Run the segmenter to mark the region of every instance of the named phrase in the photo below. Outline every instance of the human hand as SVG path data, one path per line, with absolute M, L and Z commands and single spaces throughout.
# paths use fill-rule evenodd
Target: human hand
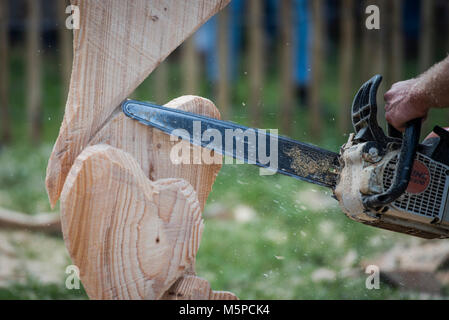
M 386 113 L 385 116 L 387 121 L 397 129 L 401 131 L 404 131 L 407 122 L 417 118 L 426 118 L 431 105 L 429 100 L 425 93 L 421 90 L 419 90 L 419 79 L 412 79 L 395 83 L 388 92 L 386 92 L 384 96 Z

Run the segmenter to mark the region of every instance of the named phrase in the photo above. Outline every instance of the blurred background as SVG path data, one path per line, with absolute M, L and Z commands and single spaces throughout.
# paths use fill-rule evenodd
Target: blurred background
M 233 0 L 227 8 L 209 21 L 169 56 L 132 94 L 132 98 L 163 104 L 181 95 L 192 94 L 206 97 L 214 101 L 224 118 L 245 125 L 279 129 L 280 134 L 337 151 L 352 131 L 350 113 L 352 99 L 358 88 L 374 74 L 383 74 L 384 80 L 379 92 L 379 122 L 385 127 L 382 95 L 394 82 L 414 77 L 445 57 L 449 49 L 449 0 Z M 353 222 L 343 215 L 327 190 L 282 176 L 258 176 L 258 169 L 245 165 L 224 165 L 216 181 L 204 213 L 205 229 L 197 259 L 197 273 L 210 281 L 213 289 L 231 291 L 243 299 L 323 299 L 444 298 L 449 297 L 449 244 L 444 241 L 425 241 L 376 229 Z M 83 290 L 67 290 L 65 268 L 71 263 L 58 230 L 57 207 L 51 212 L 44 185 L 46 165 L 62 120 L 70 77 L 72 56 L 72 34 L 65 27 L 67 1 L 63 0 L 0 0 L 0 299 L 87 299 Z M 365 266 L 371 263 L 379 265 L 383 280 L 379 290 L 367 290 Z M 423 128 L 428 133 L 435 124 L 448 126 L 449 110 L 433 110 Z M 367 30 L 365 8 L 372 3 L 380 8 L 380 29 Z

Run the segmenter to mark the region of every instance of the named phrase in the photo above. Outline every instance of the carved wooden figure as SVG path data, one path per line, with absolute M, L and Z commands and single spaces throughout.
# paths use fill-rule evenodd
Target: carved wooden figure
M 72 4 L 80 7 L 80 29 L 74 31 L 74 60 L 66 110 L 62 126 L 47 168 L 47 189 L 52 206 L 60 197 L 62 230 L 67 248 L 74 264 L 80 268 L 80 276 L 87 293 L 91 299 L 237 299 L 232 293 L 211 290 L 209 283 L 195 275 L 195 260 L 203 228 L 202 211 L 221 164 L 174 164 L 169 156 L 175 142 L 170 136 L 125 117 L 121 112 L 120 104 L 148 75 L 161 61 L 203 23 L 227 4 L 230 0 L 199 0 L 187 1 L 165 0 L 104 1 L 96 0 L 85 1 L 73 0 Z M 178 108 L 218 119 L 220 114 L 212 102 L 201 97 L 185 96 L 169 102 L 166 107 Z M 207 152 L 216 157 L 211 151 L 192 146 L 196 151 Z

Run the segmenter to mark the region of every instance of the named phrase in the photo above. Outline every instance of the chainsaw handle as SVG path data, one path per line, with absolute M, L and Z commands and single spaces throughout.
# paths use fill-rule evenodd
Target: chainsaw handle
M 368 196 L 363 199 L 363 202 L 366 208 L 378 209 L 387 205 L 399 198 L 405 191 L 409 183 L 415 157 L 419 141 L 422 119 L 418 118 L 407 122 L 406 128 L 403 137 L 396 170 L 393 182 L 389 189 L 385 192 L 380 194 Z
M 389 123 L 388 124 L 388 128 L 387 126 L 388 131 L 388 135 L 393 138 L 397 138 L 402 139 L 402 133 Z

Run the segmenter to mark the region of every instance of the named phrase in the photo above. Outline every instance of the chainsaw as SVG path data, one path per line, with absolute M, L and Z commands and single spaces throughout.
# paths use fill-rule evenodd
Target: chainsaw
M 376 75 L 363 85 L 357 93 L 352 104 L 351 112 L 354 131 L 338 153 L 333 152 L 285 137 L 269 133 L 265 130 L 245 127 L 235 123 L 211 118 L 150 103 L 131 100 L 123 101 L 122 110 L 126 116 L 196 145 L 213 150 L 219 154 L 302 180 L 332 189 L 334 198 L 338 201 L 343 212 L 351 219 L 372 226 L 428 239 L 449 237 L 449 132 L 437 126 L 433 130 L 436 136 L 419 143 L 422 118 L 409 121 L 403 134 L 389 125 L 387 136 L 377 123 L 377 107 L 376 96 L 382 76 Z M 212 140 L 198 138 L 199 134 L 209 131 L 224 136 L 230 131 L 253 132 L 252 139 L 235 135 L 229 148 L 230 140 L 210 142 Z M 272 166 L 262 159 L 266 152 L 255 152 L 268 144 L 277 152 L 276 166 Z M 236 148 L 239 144 L 244 148 Z

